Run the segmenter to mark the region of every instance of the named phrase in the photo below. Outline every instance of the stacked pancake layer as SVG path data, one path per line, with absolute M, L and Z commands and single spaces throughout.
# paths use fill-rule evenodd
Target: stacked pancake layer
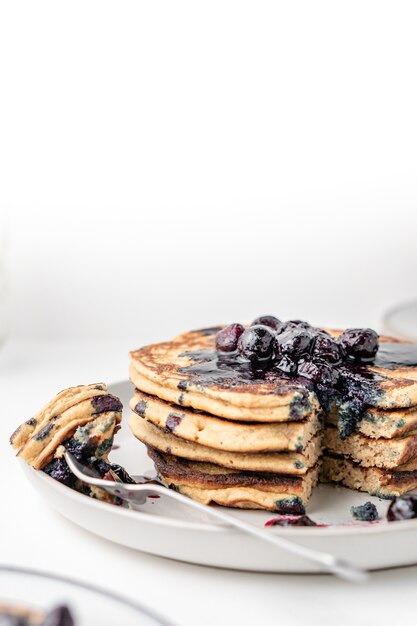
M 133 413 L 129 423 L 133 434 L 146 445 L 160 477 L 165 484 L 199 501 L 241 508 L 258 508 L 285 513 L 302 513 L 318 478 L 321 449 L 319 407 L 314 395 L 297 382 L 286 380 L 277 393 L 276 381 L 266 378 L 261 381 L 231 380 L 235 374 L 226 371 L 221 384 L 203 385 L 180 371 L 194 363 L 185 352 L 195 349 L 209 348 L 213 340 L 213 333 L 189 333 L 165 344 L 150 346 L 131 354 L 130 376 L 136 390 L 130 404 Z
M 319 474 L 322 481 L 330 481 L 383 497 L 400 495 L 417 487 L 417 360 L 401 360 L 408 349 L 392 338 L 380 337 L 380 347 L 374 364 L 351 371 L 367 400 L 366 408 L 353 434 L 342 440 L 337 425 L 350 395 L 349 388 L 339 404 L 320 405 L 313 387 L 305 378 L 286 376 L 272 368 L 253 377 L 251 368 L 230 355 L 215 352 L 215 337 L 218 327 L 183 334 L 169 342 L 150 345 L 131 353 L 130 378 L 136 389 L 130 404 L 133 413 L 129 423 L 134 435 L 146 445 L 160 477 L 167 485 L 197 500 L 242 508 L 261 508 L 286 513 L 303 511 Z M 336 337 L 341 331 L 328 331 Z
M 371 408 L 367 410 L 358 425 L 356 432 L 344 440 L 340 438 L 336 424 L 335 414 L 328 415 L 323 440 L 324 454 L 323 452 L 322 480 L 340 483 L 348 487 L 366 492 L 380 497 L 387 498 L 401 495 L 417 487 L 417 407 L 386 410 Z

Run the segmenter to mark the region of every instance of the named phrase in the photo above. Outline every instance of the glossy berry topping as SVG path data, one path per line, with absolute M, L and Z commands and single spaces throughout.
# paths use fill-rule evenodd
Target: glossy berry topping
M 268 326 L 269 327 L 276 331 L 278 331 L 283 327 L 283 323 L 279 319 L 274 316 L 270 315 L 264 315 L 266 316 L 261 316 L 257 318 L 252 322 L 251 326 L 260 325 Z
M 257 325 L 246 329 L 240 337 L 238 343 L 238 348 L 242 356 L 243 356 L 252 362 L 269 359 L 274 355 L 275 336 L 274 332 L 267 326 Z
M 368 328 L 364 329 L 346 329 L 339 338 L 339 342 L 343 347 L 348 357 L 357 361 L 369 361 L 374 358 L 378 349 L 378 334 L 371 329 Z
M 243 333 L 245 329 L 242 324 L 234 323 L 227 326 L 219 331 L 216 336 L 216 346 L 217 350 L 225 352 L 232 352 L 236 350 L 239 338 Z
M 333 386 L 337 384 L 339 377 L 337 370 L 333 368 L 329 363 L 307 356 L 299 361 L 297 370 L 299 375 L 309 379 L 316 384 L 320 384 L 326 386 Z
M 310 351 L 313 343 L 313 335 L 307 330 L 303 328 L 288 328 L 287 330 L 277 336 L 276 341 L 278 350 L 280 354 L 288 356 L 297 361 L 302 356 Z
M 351 513 L 353 518 L 357 520 L 364 521 L 376 521 L 379 517 L 378 511 L 375 505 L 369 501 L 361 505 L 351 507 Z
M 315 338 L 314 345 L 312 352 L 313 357 L 315 357 L 332 364 L 340 363 L 343 359 L 344 353 L 342 345 L 325 333 L 317 333 Z
M 401 520 L 405 520 L 417 518 L 417 496 L 405 495 L 394 499 L 391 503 L 388 509 L 387 514 L 387 520 L 391 522 Z
M 277 368 L 285 373 L 294 374 L 297 372 L 297 363 L 292 358 L 287 355 L 283 355 L 278 361 L 277 364 Z

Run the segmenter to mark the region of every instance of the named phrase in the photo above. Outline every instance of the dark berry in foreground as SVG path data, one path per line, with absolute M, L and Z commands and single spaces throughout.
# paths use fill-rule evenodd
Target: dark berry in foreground
M 234 323 L 227 326 L 219 331 L 216 336 L 216 348 L 221 351 L 228 352 L 232 352 L 236 350 L 239 338 L 244 332 L 244 327 L 240 324 Z
M 313 381 L 314 383 L 326 386 L 332 386 L 338 383 L 339 376 L 338 372 L 330 365 L 324 361 L 320 361 L 309 356 L 306 356 L 298 362 L 298 374 Z
M 343 349 L 342 345 L 328 335 L 323 333 L 318 333 L 316 336 L 312 353 L 316 357 L 329 363 L 335 364 L 341 362 L 343 358 Z
M 48 614 L 41 623 L 41 626 L 74 626 L 74 621 L 68 608 L 64 605 L 56 608 L 49 612 Z
M 303 328 L 290 328 L 277 336 L 276 341 L 279 352 L 286 355 L 290 356 L 292 359 L 297 360 L 302 356 L 310 351 L 313 343 L 313 336 L 309 331 Z
M 365 504 L 351 507 L 351 513 L 353 518 L 357 520 L 364 521 L 374 521 L 378 519 L 379 515 L 376 506 L 368 500 Z
M 405 520 L 417 518 L 417 496 L 405 495 L 394 499 L 391 503 L 388 509 L 387 513 L 387 517 L 388 521 L 393 522 L 391 521 Z
M 253 362 L 258 360 L 269 359 L 272 357 L 274 352 L 275 336 L 274 332 L 268 327 L 259 325 L 246 329 L 239 339 L 238 344 L 238 349 L 243 356 Z
M 283 325 L 283 324 L 279 319 L 274 316 L 270 315 L 264 315 L 266 316 L 261 316 L 257 318 L 252 322 L 251 326 L 260 325 L 268 326 L 269 327 L 276 331 L 281 329 Z
M 357 361 L 369 361 L 375 356 L 379 346 L 378 339 L 378 334 L 372 329 L 367 328 L 365 329 L 346 329 L 339 338 L 339 342 L 343 347 L 348 357 Z

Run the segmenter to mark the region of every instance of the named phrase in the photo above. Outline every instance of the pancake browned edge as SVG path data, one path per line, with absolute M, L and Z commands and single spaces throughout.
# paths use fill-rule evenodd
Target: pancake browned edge
M 292 452 L 277 452 L 262 453 L 232 452 L 225 450 L 214 449 L 201 444 L 181 439 L 173 434 L 165 431 L 135 414 L 131 415 L 129 425 L 134 436 L 143 443 L 164 453 L 191 460 L 211 463 L 232 469 L 260 472 L 271 472 L 283 474 L 302 475 L 315 465 L 321 452 L 321 437 L 317 435 L 311 439 L 302 453 Z
M 318 433 L 322 426 L 320 416 L 316 410 L 302 421 L 288 422 L 266 423 L 257 422 L 253 423 L 232 421 L 216 417 L 207 413 L 171 404 L 135 389 L 135 395 L 130 401 L 130 408 L 139 416 L 168 432 L 174 433 L 178 438 L 220 450 L 225 450 L 235 452 L 269 452 L 288 451 L 301 452 L 305 449 L 312 437 Z
M 220 327 L 184 333 L 170 341 L 149 345 L 131 352 L 130 378 L 138 389 L 167 401 L 201 410 L 230 420 L 272 422 L 302 419 L 318 406 L 316 395 L 302 379 L 295 377 L 289 378 L 276 370 L 269 370 L 267 377 L 258 379 L 242 374 L 232 368 L 225 370 L 216 369 L 215 336 Z M 369 403 L 380 409 L 406 408 L 417 405 L 417 367 L 399 367 L 393 370 L 367 365 L 367 371 L 378 375 L 372 383 L 372 398 Z M 201 369 L 198 364 L 213 364 L 207 377 L 207 369 Z M 392 338 L 380 336 L 380 343 L 393 342 Z M 341 331 L 331 331 L 336 337 Z
M 398 467 L 394 469 L 385 469 L 374 467 L 364 467 L 345 457 L 339 457 L 330 453 L 324 453 L 322 460 L 322 464 L 320 478 L 321 482 L 333 482 L 341 484 L 352 489 L 367 492 L 371 495 L 383 498 L 391 498 L 400 496 L 412 490 L 417 488 L 417 467 L 414 469 L 407 469 L 408 465 Z
M 203 463 L 181 459 L 177 457 L 161 453 L 148 445 L 148 453 L 155 465 L 159 477 L 167 486 L 204 504 L 215 503 L 228 507 L 250 509 L 263 509 L 278 512 L 284 514 L 303 514 L 312 489 L 317 482 L 319 465 L 311 469 L 302 477 L 259 472 L 248 472 L 229 470 L 210 463 Z

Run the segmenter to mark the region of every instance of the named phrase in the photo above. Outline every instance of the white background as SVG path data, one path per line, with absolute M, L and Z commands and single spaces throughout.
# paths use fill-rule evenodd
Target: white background
M 416 7 L 414 2 L 169 2 L 13 1 L 0 5 L 1 98 L 0 201 L 8 231 L 11 326 L 15 335 L 122 337 L 131 342 L 164 338 L 184 329 L 222 321 L 247 320 L 266 312 L 334 325 L 378 325 L 384 310 L 395 302 L 416 297 L 417 155 Z
M 6 435 L 62 387 L 97 380 L 115 380 L 126 376 L 127 350 L 147 341 L 165 339 L 185 329 L 229 321 L 249 321 L 261 312 L 307 319 L 316 324 L 381 326 L 383 312 L 397 302 L 416 298 L 417 238 L 417 5 L 411 1 L 289 2 L 201 1 L 4 1 L 0 8 L 0 225 L 6 236 L 6 272 L 11 342 L 0 354 L 1 436 L 1 476 L 14 476 Z M 351 623 L 350 606 L 359 625 L 377 617 L 380 624 L 400 622 L 399 606 L 413 615 L 415 568 L 374 575 L 370 586 L 355 589 L 328 578 L 250 575 L 175 564 L 112 546 L 75 528 L 50 511 L 17 475 L 19 499 L 7 480 L 8 516 L 1 515 L 0 559 L 70 574 L 137 598 L 183 625 L 278 623 L 304 624 Z M 0 271 L 0 333 L 4 296 Z M 0 236 L 0 266 L 5 245 Z

